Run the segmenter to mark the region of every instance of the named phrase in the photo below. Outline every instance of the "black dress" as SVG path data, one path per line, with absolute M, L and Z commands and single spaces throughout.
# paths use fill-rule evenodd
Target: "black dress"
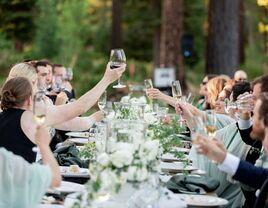
M 24 159 L 31 163 L 35 162 L 36 160 L 36 154 L 32 149 L 36 146 L 24 133 L 22 129 L 20 124 L 22 115 L 25 110 L 14 108 L 10 108 L 0 113 L 0 147 L 3 147 L 9 151 L 13 152 L 14 154 L 22 156 Z

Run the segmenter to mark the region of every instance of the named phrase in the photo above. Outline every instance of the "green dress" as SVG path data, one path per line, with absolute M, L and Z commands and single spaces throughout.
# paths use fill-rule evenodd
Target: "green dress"
M 227 207 L 234 208 L 238 207 L 242 207 L 244 203 L 244 197 L 240 187 L 240 184 L 232 179 L 229 175 L 219 170 L 216 164 L 215 164 L 210 161 L 204 156 L 197 154 L 194 147 L 190 150 L 190 157 L 193 161 L 193 165 L 201 169 L 206 171 L 208 176 L 210 176 L 220 181 L 220 187 L 216 190 L 217 196 L 227 199 L 229 203 Z M 237 156 L 243 160 L 246 156 L 251 146 L 245 144 L 242 140 L 239 132 L 237 128 L 236 123 L 232 123 L 217 131 L 217 138 L 221 139 L 227 150 L 231 153 Z
M 0 179 L 0 208 L 31 208 L 35 207 L 39 204 L 41 199 L 47 190 L 51 182 L 52 177 L 51 170 L 48 166 L 37 164 L 30 164 L 21 157 L 14 154 L 10 152 L 3 148 L 0 148 L 0 168 L 1 172 Z

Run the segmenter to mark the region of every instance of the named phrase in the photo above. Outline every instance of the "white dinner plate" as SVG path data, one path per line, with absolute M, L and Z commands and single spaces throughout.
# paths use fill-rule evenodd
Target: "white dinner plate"
M 54 188 L 50 189 L 49 189 L 48 193 L 51 192 L 70 193 L 79 192 L 82 192 L 86 190 L 84 185 L 83 185 L 76 183 L 66 181 L 62 181 L 59 187 Z
M 213 196 L 204 195 L 200 195 L 184 194 L 177 194 L 181 199 L 185 201 L 188 206 L 203 207 L 208 207 L 223 206 L 228 204 L 228 201 L 225 199 Z
M 82 145 L 86 144 L 90 142 L 95 142 L 95 138 L 89 137 L 91 138 L 73 138 L 67 139 L 70 141 L 76 143 L 74 144 Z
M 161 156 L 161 160 L 164 161 L 168 162 L 177 161 L 185 161 L 189 158 L 188 157 L 186 154 L 185 157 L 182 159 L 177 158 L 173 155 L 175 154 L 169 153 L 165 153 L 167 154 L 164 154 Z
M 198 169 L 190 165 L 185 166 L 183 163 L 184 162 L 174 162 L 170 163 L 166 162 L 161 162 L 160 165 L 162 171 L 164 172 L 175 173 L 179 173 L 185 171 L 190 171 Z
M 67 132 L 65 135 L 72 137 L 73 137 L 88 138 L 89 136 L 89 132 Z
M 172 149 L 172 152 L 176 152 L 174 151 L 178 152 L 189 153 L 190 151 L 190 149 L 186 148 L 176 147 Z
M 79 168 L 79 172 L 75 173 L 77 172 L 71 172 L 68 166 L 60 166 L 60 171 L 62 176 L 65 177 L 83 177 L 87 178 L 90 177 L 89 170 L 85 168 Z

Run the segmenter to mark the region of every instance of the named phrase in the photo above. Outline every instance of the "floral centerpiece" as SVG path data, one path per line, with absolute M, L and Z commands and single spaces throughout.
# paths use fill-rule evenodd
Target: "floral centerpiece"
M 90 166 L 91 177 L 90 181 L 86 184 L 88 192 L 85 202 L 86 202 L 84 207 L 88 207 L 97 203 L 104 199 L 119 192 L 122 186 L 128 182 L 136 184 L 145 182 L 152 176 L 160 172 L 160 167 L 158 159 L 160 153 L 170 152 L 174 146 L 180 145 L 180 139 L 171 136 L 180 133 L 183 129 L 178 123 L 177 118 L 173 118 L 168 124 L 164 122 L 153 115 L 145 97 L 133 98 L 125 95 L 116 106 L 115 118 L 107 120 L 108 130 L 105 152 L 97 152 L 96 159 Z M 82 203 L 78 203 L 75 207 L 83 207 Z M 177 157 L 183 157 L 178 152 Z

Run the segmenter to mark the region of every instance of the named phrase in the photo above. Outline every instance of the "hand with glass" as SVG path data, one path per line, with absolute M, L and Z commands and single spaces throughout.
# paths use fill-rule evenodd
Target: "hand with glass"
M 33 110 L 34 118 L 36 122 L 39 126 L 44 124 L 46 117 L 47 109 L 47 105 L 45 96 L 44 92 L 43 92 L 40 91 L 35 94 L 33 102 Z
M 148 97 L 150 101 L 150 106 L 153 112 L 153 103 L 151 98 L 150 100 L 150 97 L 148 95 L 147 90 L 152 89 L 153 89 L 153 84 L 151 79 L 145 79 L 144 81 L 144 85 L 146 94 Z
M 216 124 L 217 120 L 215 111 L 213 110 L 207 110 L 206 112 L 205 110 L 203 117 L 204 129 L 206 133 L 209 137 L 209 138 L 213 139 L 216 135 Z
M 123 49 L 112 49 L 110 55 L 110 67 L 111 69 L 115 69 L 120 67 L 124 65 L 126 65 L 126 57 Z M 118 82 L 118 84 L 113 86 L 113 88 L 123 88 L 127 86 L 122 84 L 121 85 L 120 79 L 119 77 Z
M 98 101 L 98 106 L 101 111 L 103 111 L 106 105 L 107 101 L 107 91 L 104 91 L 102 95 L 100 97 Z
M 171 86 L 172 90 L 172 94 L 173 98 L 177 101 L 175 102 L 179 102 L 182 96 L 182 92 L 180 82 L 177 80 L 173 81 L 172 80 Z

